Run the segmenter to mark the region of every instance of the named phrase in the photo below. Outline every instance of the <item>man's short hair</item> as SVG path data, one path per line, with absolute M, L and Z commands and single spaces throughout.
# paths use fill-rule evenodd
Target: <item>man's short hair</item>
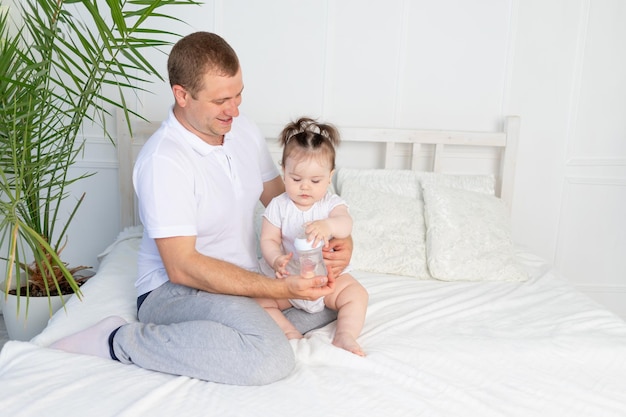
M 239 70 L 240 66 L 238 58 L 232 47 L 221 36 L 208 32 L 195 32 L 180 39 L 173 47 L 168 59 L 168 73 L 170 85 L 182 85 L 193 97 L 204 87 L 202 84 L 204 75 L 210 72 L 224 76 L 234 76 Z

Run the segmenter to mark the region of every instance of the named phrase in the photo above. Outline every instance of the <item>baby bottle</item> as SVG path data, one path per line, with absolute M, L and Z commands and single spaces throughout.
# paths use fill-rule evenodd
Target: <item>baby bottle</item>
M 306 237 L 299 237 L 294 240 L 294 245 L 298 255 L 300 267 L 300 276 L 307 278 L 312 278 L 315 276 L 327 276 L 327 271 L 323 260 L 322 249 L 324 242 L 320 240 L 314 248 L 313 241 L 307 241 Z

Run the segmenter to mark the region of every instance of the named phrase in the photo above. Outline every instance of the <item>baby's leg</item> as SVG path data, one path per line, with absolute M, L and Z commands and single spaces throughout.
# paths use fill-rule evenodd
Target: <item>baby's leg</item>
M 342 348 L 360 356 L 365 356 L 364 352 L 356 340 L 363 328 L 368 301 L 368 294 L 364 287 L 353 277 L 349 274 L 341 274 L 336 281 L 335 293 L 325 297 L 326 306 L 334 310 L 338 311 L 337 328 L 333 342 L 334 345 Z
M 274 320 L 283 331 L 288 339 L 299 339 L 304 337 L 285 316 L 281 311 L 291 307 L 292 307 L 288 300 L 284 299 L 280 300 L 272 299 L 255 299 Z

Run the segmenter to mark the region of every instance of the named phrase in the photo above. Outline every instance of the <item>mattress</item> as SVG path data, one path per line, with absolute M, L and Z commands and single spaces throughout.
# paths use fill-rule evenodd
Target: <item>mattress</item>
M 102 416 L 295 416 L 626 416 L 626 323 L 581 293 L 536 256 L 518 249 L 515 255 L 529 276 L 524 282 L 446 282 L 355 270 L 352 274 L 367 288 L 370 298 L 365 325 L 359 340 L 367 355 L 364 359 L 331 345 L 335 323 L 307 333 L 304 339 L 290 341 L 297 358 L 296 368 L 287 378 L 266 386 L 247 387 L 231 386 L 154 372 L 108 360 L 54 350 L 45 347 L 59 338 L 84 328 L 113 313 L 136 321 L 134 280 L 141 229 L 129 228 L 103 253 L 99 273 L 83 287 L 84 299 L 71 298 L 65 309 L 56 313 L 43 333 L 29 342 L 8 341 L 0 353 L 0 411 L 5 416 L 58 416 L 79 415 Z

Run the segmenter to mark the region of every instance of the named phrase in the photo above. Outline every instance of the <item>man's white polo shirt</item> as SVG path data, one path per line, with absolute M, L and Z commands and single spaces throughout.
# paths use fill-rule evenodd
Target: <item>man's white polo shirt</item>
M 202 254 L 230 262 L 249 270 L 258 269 L 253 218 L 254 208 L 262 191 L 263 183 L 273 179 L 279 175 L 278 169 L 271 159 L 266 142 L 256 125 L 241 115 L 234 119 L 231 131 L 226 134 L 222 146 L 211 146 L 182 126 L 170 110 L 169 116 L 143 147 L 136 161 L 133 176 L 133 181 L 138 200 L 140 217 L 144 227 L 144 233 L 139 253 L 137 289 L 139 296 L 156 288 L 168 280 L 154 239 L 178 236 L 196 236 L 196 249 Z

